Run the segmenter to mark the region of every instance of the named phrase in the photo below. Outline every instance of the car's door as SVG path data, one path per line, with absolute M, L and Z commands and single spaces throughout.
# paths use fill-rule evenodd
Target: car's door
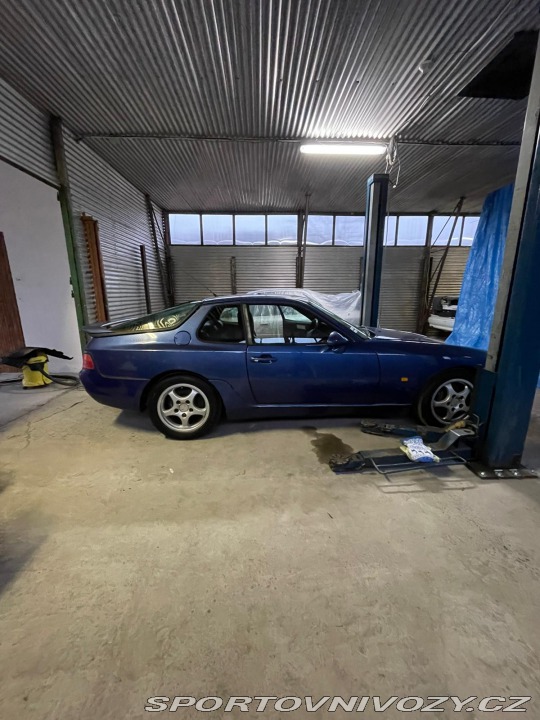
M 246 375 L 246 363 L 247 333 L 244 326 L 242 307 L 238 304 L 227 304 L 203 305 L 205 313 L 203 319 L 194 317 L 196 338 L 186 346 L 186 356 L 180 361 L 188 370 L 196 372 L 211 381 L 225 381 L 250 402 L 252 395 Z
M 280 302 L 259 304 L 255 302 L 246 306 L 251 338 L 247 353 L 247 364 L 249 381 L 257 404 L 272 405 L 288 404 L 295 405 L 361 405 L 376 402 L 379 382 L 379 363 L 377 354 L 370 349 L 370 341 L 360 338 L 356 341 L 351 338 L 348 343 L 338 348 L 331 348 L 326 341 L 330 333 L 335 330 L 343 332 L 343 328 L 333 323 L 331 319 L 302 305 Z

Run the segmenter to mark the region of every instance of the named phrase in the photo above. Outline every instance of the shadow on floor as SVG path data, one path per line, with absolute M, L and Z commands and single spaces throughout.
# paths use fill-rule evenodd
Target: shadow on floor
M 379 408 L 363 410 L 361 415 L 356 411 L 351 411 L 347 413 L 334 414 L 313 412 L 294 418 L 261 419 L 245 421 L 223 421 L 208 435 L 200 439 L 209 441 L 216 438 L 249 433 L 265 432 L 277 430 L 294 430 L 313 429 L 312 424 L 316 421 L 318 429 L 329 429 L 347 426 L 353 427 L 363 419 L 377 420 L 407 424 L 414 423 L 406 411 L 398 411 L 394 408 L 383 410 Z M 119 413 L 115 420 L 115 424 L 134 430 L 157 433 L 147 414 L 125 410 Z
M 0 433 L 12 422 L 43 406 L 56 397 L 66 392 L 69 388 L 60 385 L 54 384 L 42 387 L 27 389 L 23 388 L 19 378 L 14 382 L 6 382 L 0 375 Z
M 29 563 L 35 553 L 45 540 L 45 535 L 40 531 L 36 530 L 36 518 L 29 512 L 28 514 L 0 523 L 0 595 L 12 584 Z

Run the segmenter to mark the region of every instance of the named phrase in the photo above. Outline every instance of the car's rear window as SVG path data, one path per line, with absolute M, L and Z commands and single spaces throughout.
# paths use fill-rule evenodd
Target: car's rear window
M 121 321 L 117 323 L 110 323 L 105 327 L 116 333 L 135 333 L 163 331 L 175 329 L 185 322 L 195 310 L 199 307 L 199 303 L 195 302 L 190 302 L 164 310 L 144 316 L 126 321 Z

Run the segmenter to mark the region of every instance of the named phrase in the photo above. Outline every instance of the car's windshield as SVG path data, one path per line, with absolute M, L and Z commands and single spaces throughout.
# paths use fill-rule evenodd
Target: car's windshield
M 105 327 L 119 333 L 132 333 L 162 331 L 174 329 L 178 327 L 199 307 L 200 303 L 196 302 L 183 303 L 183 304 L 141 317 L 117 322 L 108 323 Z
M 364 339 L 369 339 L 375 335 L 369 329 L 364 326 L 358 325 L 353 325 L 337 315 L 326 308 L 313 301 L 309 301 L 309 304 L 315 307 L 323 312 L 327 315 L 343 324 L 354 333 L 358 335 Z

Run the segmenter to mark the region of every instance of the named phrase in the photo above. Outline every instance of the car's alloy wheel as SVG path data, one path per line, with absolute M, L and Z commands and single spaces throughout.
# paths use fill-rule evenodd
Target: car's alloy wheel
M 174 431 L 183 432 L 192 432 L 200 428 L 206 421 L 210 412 L 210 403 L 203 391 L 189 383 L 175 385 L 164 390 L 158 400 L 157 407 L 159 416 L 163 423 Z
M 162 380 L 156 384 L 150 393 L 148 403 L 149 415 L 154 425 L 168 437 L 179 439 L 190 439 L 201 436 L 210 430 L 219 418 L 221 408 L 219 399 L 213 388 L 205 381 L 187 376 L 178 375 Z
M 472 383 L 467 380 L 458 378 L 445 381 L 436 388 L 431 398 L 431 411 L 434 417 L 442 424 L 446 425 L 464 418 L 468 414 L 470 407 L 470 401 L 473 387 Z
M 447 426 L 464 418 L 469 414 L 470 410 L 475 374 L 474 370 L 465 368 L 466 369 L 449 370 L 432 379 L 424 389 L 419 398 L 416 407 L 418 417 L 425 425 L 436 426 Z

